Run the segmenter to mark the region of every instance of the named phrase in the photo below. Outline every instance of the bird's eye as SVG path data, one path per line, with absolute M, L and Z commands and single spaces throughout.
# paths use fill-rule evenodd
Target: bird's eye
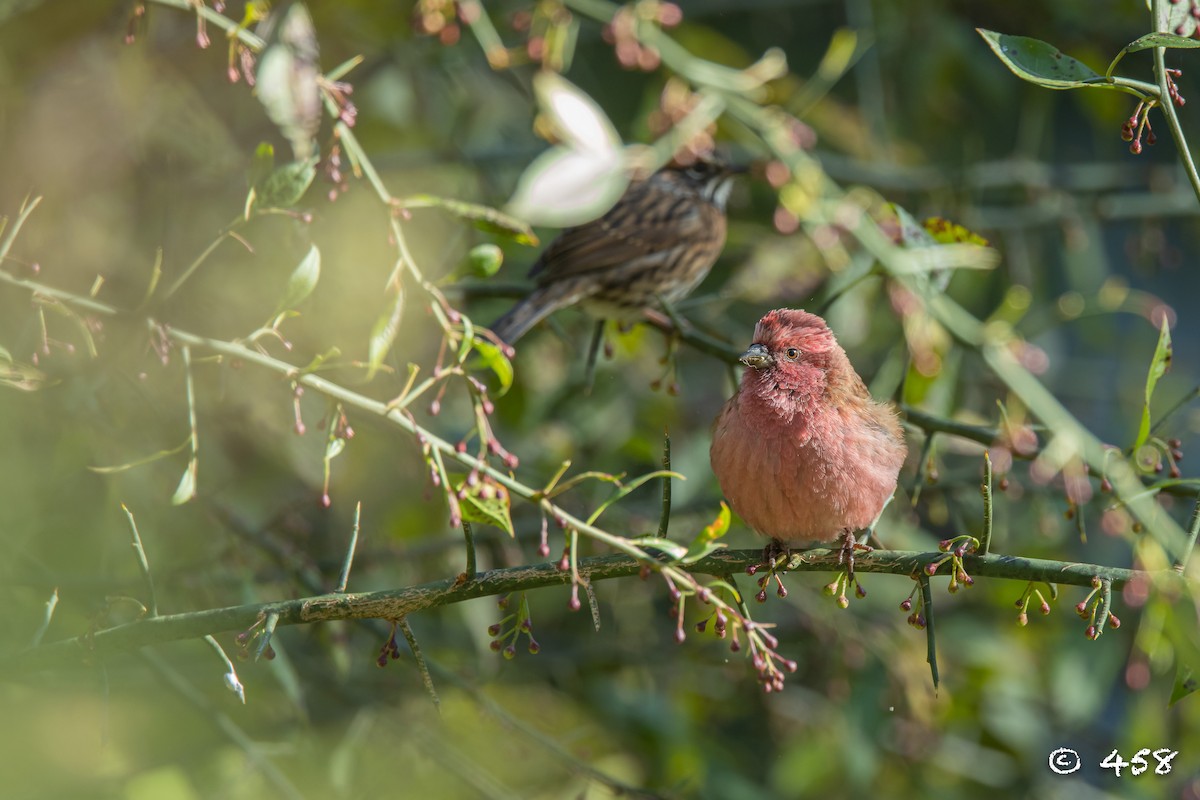
M 789 360 L 794 361 L 799 358 L 800 352 L 798 349 L 793 347 L 794 348 L 788 348 L 785 352 L 786 358 Z

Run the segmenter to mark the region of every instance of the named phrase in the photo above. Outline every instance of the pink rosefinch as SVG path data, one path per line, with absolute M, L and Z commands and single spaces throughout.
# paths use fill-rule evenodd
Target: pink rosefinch
M 874 400 L 822 318 L 802 310 L 780 309 L 769 312 L 757 323 L 753 343 L 739 359 L 747 366 L 738 389 L 715 420 L 710 456 L 714 473 L 733 510 L 758 533 L 771 537 L 786 552 L 788 545 L 826 541 L 842 535 L 846 550 L 852 557 L 854 532 L 872 524 L 894 492 L 907 447 L 894 408 Z
M 636 320 L 644 308 L 657 306 L 659 297 L 673 304 L 687 295 L 706 277 L 723 248 L 726 232 L 725 205 L 735 170 L 715 160 L 699 160 L 687 166 L 669 165 L 643 180 L 634 180 L 614 207 L 597 220 L 566 230 L 548 246 L 529 273 L 536 278 L 537 288 L 491 327 L 495 334 L 511 345 L 550 313 L 577 303 L 595 317 Z

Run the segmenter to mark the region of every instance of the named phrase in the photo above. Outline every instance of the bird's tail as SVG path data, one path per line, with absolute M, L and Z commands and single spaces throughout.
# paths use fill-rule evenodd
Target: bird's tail
M 491 330 L 501 339 L 509 344 L 513 344 L 532 328 L 551 313 L 574 302 L 576 299 L 571 292 L 561 291 L 566 287 L 560 284 L 553 284 L 537 289 L 524 299 L 519 302 L 507 313 L 490 326 Z

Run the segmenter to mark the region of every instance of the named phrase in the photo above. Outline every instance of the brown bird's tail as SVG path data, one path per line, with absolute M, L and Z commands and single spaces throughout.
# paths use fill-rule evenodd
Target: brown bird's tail
M 519 302 L 507 313 L 489 327 L 500 339 L 512 345 L 533 327 L 550 314 L 579 300 L 578 293 L 572 281 L 560 281 L 536 289 L 528 296 Z

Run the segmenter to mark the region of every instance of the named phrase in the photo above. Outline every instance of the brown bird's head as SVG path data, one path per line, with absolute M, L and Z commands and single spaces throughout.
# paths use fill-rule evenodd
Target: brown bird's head
M 783 389 L 792 392 L 810 392 L 826 385 L 829 372 L 845 362 L 845 354 L 822 318 L 802 310 L 790 309 L 777 309 L 766 314 L 758 323 L 755 329 L 753 342 L 739 360 L 749 368 L 743 377 L 743 385 L 756 385 L 774 390 Z
M 673 162 L 656 174 L 655 178 L 673 183 L 678 190 L 699 196 L 711 203 L 720 211 L 724 211 L 732 185 L 733 178 L 738 174 L 745 172 L 744 168 L 731 165 L 722 158 L 713 153 L 684 165 Z

